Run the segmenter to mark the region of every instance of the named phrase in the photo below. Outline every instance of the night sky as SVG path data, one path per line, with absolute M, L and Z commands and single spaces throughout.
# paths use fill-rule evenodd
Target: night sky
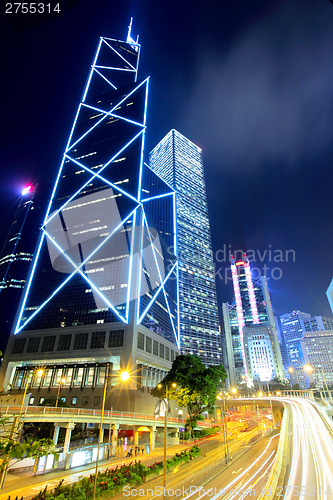
M 216 258 L 218 301 L 233 301 L 231 281 L 225 279 L 229 250 L 251 250 L 256 260 L 252 265 L 261 274 L 266 266 L 274 312 L 280 314 L 296 309 L 313 314 L 331 315 L 325 293 L 333 274 L 332 195 L 333 123 L 333 5 L 330 0 L 247 1 L 133 0 L 73 0 L 62 5 L 63 15 L 23 29 L 17 16 L 1 14 L 1 79 L 2 125 L 0 157 L 2 176 L 0 191 L 1 217 L 1 242 L 5 238 L 22 185 L 26 182 L 54 182 L 100 35 L 125 40 L 130 17 L 134 17 L 132 34 L 140 36 L 141 49 L 139 79 L 150 75 L 146 161 L 149 151 L 173 127 L 203 148 L 213 248 Z

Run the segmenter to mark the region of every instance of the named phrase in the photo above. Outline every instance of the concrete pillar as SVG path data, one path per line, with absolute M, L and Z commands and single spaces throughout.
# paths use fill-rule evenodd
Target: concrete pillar
M 75 423 L 68 423 L 66 426 L 66 431 L 64 444 L 63 453 L 65 454 L 68 452 L 70 443 L 71 435 L 71 433 L 75 426 Z
M 114 424 L 113 429 L 111 447 L 111 452 L 114 456 L 116 453 L 116 449 L 118 438 L 119 424 Z
M 134 446 L 138 446 L 139 440 L 139 432 L 136 430 L 134 433 Z
M 55 424 L 54 428 L 53 439 L 54 444 L 56 445 L 58 444 L 59 432 L 60 428 L 59 426 Z
M 103 426 L 101 432 L 101 438 L 100 436 L 101 441 L 100 441 L 102 445 L 104 441 L 104 433 L 105 429 Z
M 152 426 L 150 430 L 150 449 L 152 452 L 155 448 L 155 442 L 156 430 L 156 426 Z

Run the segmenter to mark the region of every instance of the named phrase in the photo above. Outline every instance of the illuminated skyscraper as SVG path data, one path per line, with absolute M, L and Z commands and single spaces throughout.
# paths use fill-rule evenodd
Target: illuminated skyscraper
M 36 186 L 29 185 L 23 191 L 19 199 L 16 211 L 6 239 L 3 246 L 0 257 L 0 350 L 3 352 L 6 346 L 8 339 L 14 320 L 17 307 L 29 273 L 29 270 L 33 257 L 34 250 L 39 237 L 39 230 L 43 220 L 46 206 L 46 193 L 47 189 L 43 186 L 39 186 L 36 193 Z
M 150 167 L 172 187 L 177 193 L 178 254 L 179 262 L 179 300 L 181 349 L 184 354 L 197 354 L 206 365 L 222 363 L 221 347 L 212 251 L 205 182 L 202 155 L 202 151 L 199 147 L 175 130 L 171 130 L 157 145 L 150 153 Z
M 306 388 L 307 384 L 307 379 L 304 372 L 303 365 L 305 363 L 300 343 L 305 331 L 304 322 L 307 322 L 311 318 L 310 314 L 299 311 L 292 311 L 292 312 L 284 314 L 280 317 L 282 332 L 285 342 L 288 354 L 289 362 L 294 371 L 294 384 L 296 379 L 302 388 Z
M 232 258 L 231 268 L 235 299 L 231 305 L 223 304 L 224 333 L 227 352 L 227 364 L 230 385 L 234 385 L 246 379 L 249 386 L 256 382 L 268 382 L 267 376 L 270 372 L 270 378 L 280 377 L 284 378 L 284 373 L 271 302 L 266 277 L 261 277 L 256 280 L 252 278 L 249 261 L 244 253 L 244 259 L 237 262 Z M 262 372 L 258 371 L 258 365 L 262 366 Z M 254 325 L 262 325 L 266 328 L 257 327 Z M 253 357 L 257 358 L 256 363 Z M 262 359 L 258 358 L 262 355 Z
M 175 215 L 175 192 L 143 162 L 148 84 L 148 79 L 137 81 L 140 46 L 129 36 L 126 42 L 101 37 L 65 151 L 45 218 L 29 281 L 19 310 L 14 333 L 6 351 L 5 364 L 7 370 L 4 384 L 11 381 L 13 389 L 21 387 L 26 373 L 32 366 L 41 364 L 47 368 L 42 379 L 34 382 L 45 391 L 56 390 L 63 377 L 71 395 L 70 405 L 92 406 L 87 389 L 94 389 L 94 405 L 99 406 L 107 364 L 118 370 L 126 367 L 135 371 L 140 386 L 155 386 L 169 368 L 179 351 L 178 305 L 178 271 Z

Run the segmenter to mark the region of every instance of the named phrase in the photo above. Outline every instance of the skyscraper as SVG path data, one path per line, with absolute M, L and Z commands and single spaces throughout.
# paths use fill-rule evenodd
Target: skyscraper
M 276 316 L 274 316 L 274 320 L 278 339 L 279 342 L 282 359 L 283 364 L 284 368 L 285 374 L 288 374 L 289 361 L 287 349 L 285 343 L 284 337 L 282 334 L 279 322 L 279 318 Z
M 331 318 L 320 316 L 313 316 L 305 320 L 303 320 L 303 328 L 305 332 L 316 331 L 333 330 L 333 318 Z
M 247 341 L 252 334 L 258 335 L 253 325 L 266 325 L 268 329 L 265 336 L 265 345 L 263 350 L 253 350 L 253 356 L 261 353 L 265 358 L 267 342 L 273 342 L 270 351 L 275 353 L 272 359 L 273 367 L 271 371 L 272 377 L 285 377 L 282 365 L 281 353 L 279 348 L 273 312 L 266 277 L 261 277 L 255 280 L 252 278 L 249 261 L 244 253 L 244 259 L 236 262 L 232 257 L 231 268 L 235 299 L 231 305 L 227 303 L 223 305 L 224 334 L 227 351 L 227 364 L 230 385 L 235 385 L 245 379 L 248 385 L 252 385 L 253 381 L 264 382 L 258 373 L 248 372 L 255 364 L 251 362 L 246 362 L 247 357 L 252 355 L 246 351 L 250 344 L 244 340 L 244 328 L 251 327 L 246 334 Z
M 306 380 L 303 368 L 304 360 L 301 349 L 300 342 L 303 337 L 304 331 L 304 326 L 303 322 L 308 320 L 312 315 L 298 311 L 293 311 L 280 316 L 281 325 L 291 367 L 294 371 L 295 375 L 294 376 L 303 388 L 306 387 Z
M 316 383 L 316 387 L 326 389 L 333 386 L 333 329 L 305 331 L 302 339 L 301 339 L 300 344 L 305 363 L 310 365 L 312 369 L 312 380 Z
M 0 329 L 1 333 L 0 340 L 0 350 L 3 352 L 6 346 L 8 339 L 14 320 L 17 307 L 19 301 L 28 276 L 29 270 L 33 257 L 34 250 L 39 237 L 39 230 L 42 223 L 46 207 L 47 196 L 47 186 L 28 185 L 23 190 L 18 202 L 14 217 L 0 255 Z
M 32 395 L 36 384 L 43 392 L 37 395 L 43 398 L 58 387 L 63 377 L 70 405 L 99 406 L 107 365 L 116 370 L 127 368 L 136 374 L 136 381 L 142 386 L 155 386 L 169 368 L 179 351 L 177 242 L 174 210 L 176 193 L 143 162 L 147 101 L 148 79 L 137 81 L 140 46 L 128 34 L 127 42 L 101 37 L 63 157 L 44 222 L 31 273 L 19 311 L 14 332 L 6 352 L 5 361 L 6 374 L 4 384 L 11 382 L 14 390 L 19 389 L 32 367 L 41 364 L 46 368 L 41 380 L 32 379 Z M 89 388 L 94 390 L 94 397 L 89 395 Z
M 202 150 L 191 141 L 175 130 L 171 130 L 156 146 L 151 152 L 149 158 L 150 166 L 154 172 L 163 178 L 177 193 L 176 207 L 178 231 L 179 287 L 180 332 L 181 344 L 181 349 L 184 354 L 197 354 L 206 365 L 222 363 L 222 357 L 212 251 L 202 155 Z

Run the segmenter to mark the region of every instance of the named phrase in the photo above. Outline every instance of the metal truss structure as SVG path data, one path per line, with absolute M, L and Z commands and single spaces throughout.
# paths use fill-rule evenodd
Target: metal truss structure
M 115 321 L 145 325 L 179 346 L 178 277 L 176 219 L 175 212 L 176 192 L 143 162 L 149 78 L 138 82 L 137 77 L 140 47 L 131 37 L 129 43 L 101 37 L 100 41 L 66 147 L 42 228 L 31 272 L 20 308 L 14 334 L 22 331 Z

